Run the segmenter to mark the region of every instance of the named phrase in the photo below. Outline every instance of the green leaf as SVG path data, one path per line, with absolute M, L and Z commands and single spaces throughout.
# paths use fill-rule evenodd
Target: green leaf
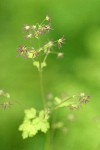
M 41 69 L 47 66 L 46 62 L 42 62 L 41 65 Z
M 39 126 L 40 124 L 40 130 L 45 133 L 47 132 L 50 127 L 49 122 L 44 120 L 45 121 L 40 122 Z
M 43 110 L 42 109 L 39 113 L 39 116 L 40 120 L 45 119 L 43 120 L 48 120 L 49 118 L 49 117 L 48 113 Z
M 32 108 L 31 109 L 25 110 L 25 117 L 29 119 L 32 119 L 36 117 L 36 109 Z
M 39 69 L 38 70 L 40 69 L 40 65 L 39 61 L 34 61 L 33 64 L 35 66 Z
M 38 131 L 41 131 L 45 133 L 47 132 L 50 126 L 48 121 L 49 117 L 48 112 L 47 112 L 43 110 L 40 111 L 37 117 L 36 112 L 37 111 L 33 108 L 30 108 L 32 109 L 25 110 L 25 115 L 23 123 L 19 126 L 19 131 L 22 131 L 22 135 L 23 139 L 30 137 L 32 137 L 38 133 Z
M 53 99 L 55 100 L 55 104 L 60 104 L 62 101 L 60 98 L 56 97 Z
M 41 67 L 41 69 L 47 66 L 46 62 L 39 63 L 41 62 L 37 61 L 34 61 L 33 64 L 35 66 L 38 68 L 39 71 Z
M 31 52 L 27 52 L 27 57 L 30 58 L 34 58 L 33 55 L 33 53 Z
M 24 140 L 25 138 L 34 136 L 38 131 L 33 125 L 31 121 L 30 120 L 26 120 L 23 122 L 24 123 L 19 126 L 19 131 L 23 131 L 22 136 Z
M 67 101 L 67 98 L 66 101 L 61 99 L 57 97 L 54 98 L 55 102 L 55 105 L 58 105 L 60 107 L 66 107 L 70 105 L 71 103 L 72 105 L 72 101 Z
M 48 113 L 42 110 L 41 112 L 40 110 L 39 117 L 39 121 L 40 119 L 39 124 L 40 130 L 45 133 L 47 132 L 50 127 L 49 122 L 48 121 L 49 117 Z

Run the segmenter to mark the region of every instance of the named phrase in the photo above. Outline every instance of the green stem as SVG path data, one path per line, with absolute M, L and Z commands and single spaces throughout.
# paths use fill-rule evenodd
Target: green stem
M 46 138 L 45 145 L 44 149 L 47 150 L 51 150 L 51 141 L 50 136 L 50 132 L 49 130 L 46 134 Z
M 46 101 L 44 91 L 43 80 L 43 76 L 41 68 L 39 72 L 40 82 L 41 94 L 42 98 L 43 106 L 46 111 L 47 106 L 46 103 Z
M 45 62 L 48 56 L 48 54 L 47 52 L 44 58 L 43 63 Z

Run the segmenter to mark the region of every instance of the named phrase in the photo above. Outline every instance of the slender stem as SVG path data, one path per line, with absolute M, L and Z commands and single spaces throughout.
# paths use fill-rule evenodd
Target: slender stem
M 51 139 L 50 135 L 50 131 L 49 130 L 46 134 L 46 138 L 45 145 L 44 149 L 47 150 L 52 150 L 51 147 L 51 141 L 50 137 Z
M 54 51 L 49 52 L 53 54 L 58 54 L 58 52 Z
M 44 58 L 43 62 L 45 62 L 48 56 L 48 54 L 47 52 Z
M 40 50 L 40 38 L 38 38 L 38 47 Z
M 54 130 L 53 125 L 56 121 L 56 117 L 58 116 L 54 115 L 52 116 L 51 125 L 51 136 L 49 137 L 51 137 L 50 150 L 53 150 L 54 148 L 54 141 L 55 129 Z
M 40 25 L 42 25 L 46 20 L 45 18 L 41 23 Z
M 43 81 L 43 77 L 42 70 L 39 71 L 40 83 L 41 93 L 43 105 L 44 109 L 46 109 L 46 101 L 44 91 Z
M 39 65 L 39 71 L 40 85 L 41 92 L 42 100 L 44 109 L 45 111 L 47 106 L 46 105 L 46 101 L 44 91 L 43 80 L 43 76 L 41 67 L 41 63 L 39 63 L 40 67 Z M 40 39 L 38 39 L 38 46 L 40 49 Z

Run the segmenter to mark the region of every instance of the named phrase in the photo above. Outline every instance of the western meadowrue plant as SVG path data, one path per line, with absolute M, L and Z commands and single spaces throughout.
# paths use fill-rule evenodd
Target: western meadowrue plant
M 19 127 L 19 131 L 22 131 L 22 135 L 23 139 L 25 139 L 29 137 L 33 137 L 40 131 L 44 133 L 48 133 L 46 132 L 51 128 L 50 123 L 50 118 L 54 111 L 59 109 L 62 108 L 68 108 L 72 110 L 76 110 L 80 108 L 83 104 L 86 104 L 89 100 L 89 96 L 85 95 L 85 93 L 81 93 L 78 95 L 74 95 L 70 97 L 64 97 L 63 99 L 57 96 L 53 98 L 52 103 L 53 104 L 49 104 L 45 96 L 43 84 L 43 70 L 46 66 L 47 68 L 47 59 L 50 54 L 56 54 L 57 58 L 63 58 L 65 54 L 60 51 L 58 52 L 54 50 L 57 45 L 59 50 L 65 42 L 65 39 L 63 35 L 62 37 L 57 40 L 53 41 L 53 40 L 48 41 L 43 45 L 36 47 L 35 45 L 29 45 L 31 46 L 24 45 L 20 46 L 17 51 L 19 55 L 25 58 L 28 58 L 32 60 L 33 66 L 37 68 L 40 75 L 41 97 L 42 95 L 41 99 L 43 103 L 43 109 L 41 110 L 37 110 L 33 107 L 24 111 L 25 115 L 22 123 Z M 24 28 L 25 36 L 25 40 L 34 40 L 36 39 L 39 43 L 40 38 L 44 35 L 48 33 L 52 30 L 51 23 L 51 18 L 48 16 L 46 16 L 44 20 L 40 24 L 38 23 L 34 25 L 25 25 Z M 55 122 L 54 128 L 60 128 L 64 125 L 63 124 L 62 122 L 58 122 L 57 125 Z M 51 97 L 52 99 L 52 94 Z
M 56 54 L 58 58 L 63 58 L 65 54 L 60 51 L 58 52 L 54 50 L 57 45 L 59 50 L 65 42 L 65 39 L 63 35 L 62 37 L 57 40 L 53 41 L 53 40 L 48 41 L 43 45 L 36 47 L 35 45 L 29 45 L 31 46 L 24 45 L 20 46 L 17 51 L 19 55 L 25 58 L 28 58 L 32 60 L 33 66 L 37 68 L 40 75 L 40 79 L 41 93 L 42 96 L 41 99 L 43 103 L 43 109 L 39 111 L 40 110 L 37 110 L 33 107 L 24 111 L 25 115 L 22 123 L 19 127 L 19 131 L 22 131 L 22 135 L 23 139 L 27 139 L 26 138 L 35 136 L 39 131 L 46 133 L 50 128 L 50 124 L 49 120 L 54 111 L 59 109 L 62 108 L 68 108 L 72 110 L 77 109 L 79 109 L 81 106 L 89 101 L 89 96 L 85 95 L 85 93 L 81 93 L 78 95 L 74 95 L 70 97 L 61 98 L 57 97 L 57 96 L 53 98 L 52 103 L 53 104 L 49 104 L 45 96 L 43 84 L 43 70 L 46 66 L 47 68 L 47 59 L 50 54 Z M 46 16 L 44 20 L 40 24 L 38 23 L 34 25 L 25 25 L 24 28 L 25 36 L 25 40 L 35 40 L 35 39 L 39 42 L 42 36 L 48 33 L 52 30 L 51 23 L 51 18 L 48 16 Z M 55 124 L 55 128 L 63 127 L 62 126 L 62 122 L 57 123 L 59 124 Z

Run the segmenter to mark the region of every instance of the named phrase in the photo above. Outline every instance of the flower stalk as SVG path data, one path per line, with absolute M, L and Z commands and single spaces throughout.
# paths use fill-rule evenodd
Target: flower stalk
M 43 73 L 41 69 L 40 69 L 39 73 L 40 83 L 40 87 L 42 100 L 44 110 L 48 109 L 47 108 L 47 106 L 45 96 L 43 82 Z

